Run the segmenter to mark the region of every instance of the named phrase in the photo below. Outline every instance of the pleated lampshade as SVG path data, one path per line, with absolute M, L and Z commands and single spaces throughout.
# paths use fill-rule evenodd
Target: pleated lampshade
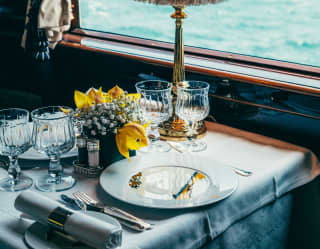
M 197 5 L 214 4 L 225 1 L 226 0 L 135 0 L 137 1 L 146 2 L 155 4 L 159 5 L 163 5 L 180 6 Z

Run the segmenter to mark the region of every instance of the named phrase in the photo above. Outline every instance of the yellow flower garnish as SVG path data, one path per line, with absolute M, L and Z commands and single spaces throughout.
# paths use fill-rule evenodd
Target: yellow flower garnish
M 111 89 L 109 90 L 107 94 L 113 98 L 120 98 L 120 96 L 124 94 L 124 93 L 123 89 L 122 89 L 116 85 L 117 86 L 115 86 Z
M 140 148 L 148 145 L 148 142 L 144 127 L 142 125 L 135 123 L 128 123 L 119 129 L 116 135 L 116 142 L 119 152 L 130 161 L 129 154 L 129 150 L 139 150 Z

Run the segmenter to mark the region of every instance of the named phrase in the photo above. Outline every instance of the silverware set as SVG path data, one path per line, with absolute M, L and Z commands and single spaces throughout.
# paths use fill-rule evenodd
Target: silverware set
M 100 203 L 91 197 L 87 194 L 79 191 L 72 194 L 74 198 L 70 197 L 66 195 L 61 195 L 61 199 L 67 203 L 68 203 L 71 208 L 79 210 L 85 210 L 99 212 L 104 213 L 113 217 L 117 219 L 121 225 L 136 231 L 142 232 L 143 231 L 152 229 L 154 225 L 147 222 L 129 213 L 118 208 L 104 205 Z

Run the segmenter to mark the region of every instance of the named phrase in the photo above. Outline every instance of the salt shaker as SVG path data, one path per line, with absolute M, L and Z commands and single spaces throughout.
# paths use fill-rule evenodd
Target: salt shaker
M 87 142 L 87 137 L 83 136 L 78 136 L 76 139 L 78 150 L 78 163 L 86 165 L 88 163 L 88 159 Z
M 88 159 L 88 163 L 89 167 L 99 167 L 99 149 L 100 151 L 99 140 L 97 139 L 88 139 L 87 142 Z

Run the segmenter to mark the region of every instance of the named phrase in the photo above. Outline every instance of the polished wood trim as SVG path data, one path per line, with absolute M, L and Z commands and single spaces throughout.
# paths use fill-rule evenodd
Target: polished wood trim
M 185 53 L 190 55 L 203 56 L 207 58 L 217 59 L 222 60 L 229 63 L 242 64 L 255 68 L 267 68 L 270 70 L 277 72 L 283 72 L 297 74 L 302 74 L 307 77 L 312 76 L 320 77 L 320 67 L 306 65 L 287 62 L 256 57 L 220 51 L 208 49 L 185 46 Z M 78 28 L 71 31 L 73 34 L 84 35 L 91 37 L 96 38 L 115 41 L 137 45 L 141 45 L 153 48 L 162 49 L 173 51 L 174 46 L 172 43 L 164 42 L 133 37 L 116 34 Z
M 247 75 L 244 75 L 236 73 L 205 68 L 198 66 L 190 65 L 186 65 L 186 70 L 192 72 L 201 74 L 229 79 L 247 83 L 252 83 L 258 85 L 299 93 L 315 96 L 320 96 L 320 88 L 316 88 L 284 82 Z M 68 47 L 101 53 L 104 53 L 119 56 L 154 64 L 161 65 L 167 67 L 172 67 L 173 62 L 161 60 L 161 59 L 145 57 L 136 55 L 127 54 L 119 52 L 89 47 L 78 43 L 82 40 L 77 36 L 66 36 L 71 40 L 69 41 L 65 40 L 60 43 L 60 45 Z M 162 53 L 173 53 L 168 51 L 159 51 Z M 109 42 L 109 43 L 118 44 L 115 42 Z M 147 50 L 152 48 L 143 48 Z M 318 79 L 320 84 L 320 77 Z
M 80 26 L 79 8 L 79 0 L 72 0 L 72 9 L 73 17 L 74 17 L 71 22 L 71 29 L 79 28 Z
M 258 104 L 247 101 L 240 100 L 214 94 L 210 94 L 209 92 L 209 96 L 211 96 L 215 98 L 233 102 L 241 104 L 253 106 L 258 108 L 262 108 L 275 111 L 291 114 L 309 118 L 320 120 L 320 116 L 311 115 L 303 113 L 292 111 L 286 109 L 282 109 L 269 106 L 265 105 Z

